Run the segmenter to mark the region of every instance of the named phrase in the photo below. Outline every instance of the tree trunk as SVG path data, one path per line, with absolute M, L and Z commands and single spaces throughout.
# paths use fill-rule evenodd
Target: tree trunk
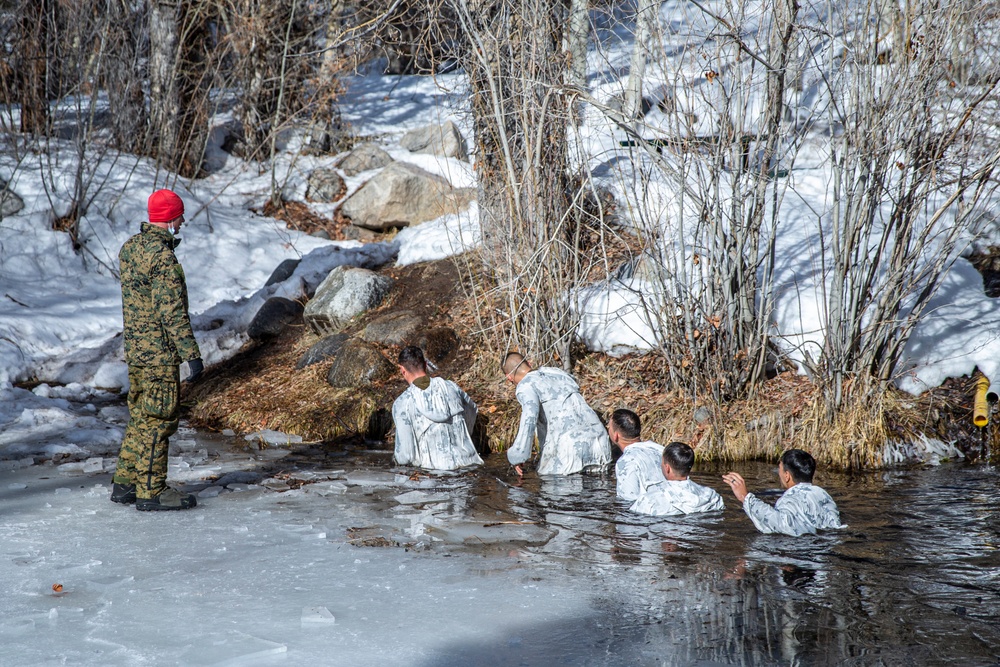
M 633 51 L 631 56 L 629 76 L 627 81 L 622 108 L 623 115 L 627 118 L 633 119 L 637 117 L 642 107 L 642 89 L 649 46 L 658 18 L 658 10 L 661 0 L 639 0 L 636 15 Z
M 49 73 L 49 54 L 50 33 L 53 28 L 56 5 L 52 0 L 22 0 L 17 11 L 18 23 L 19 51 L 21 52 L 20 65 L 17 69 L 21 108 L 20 128 L 22 132 L 43 135 L 47 133 L 49 117 L 48 101 Z
M 105 0 L 105 14 L 108 24 L 104 49 L 107 60 L 101 86 L 107 91 L 111 121 L 111 129 L 115 146 L 122 151 L 145 155 L 149 151 L 148 132 L 148 117 L 143 89 L 144 71 L 139 47 L 143 14 L 120 0 Z
M 170 170 L 193 178 L 200 172 L 207 133 L 207 98 L 199 89 L 205 85 L 206 35 L 204 20 L 192 11 L 186 0 L 155 0 L 151 6 L 149 26 L 150 40 L 150 59 L 151 133 L 157 137 L 159 163 Z
M 507 333 L 507 347 L 515 347 L 542 361 L 557 359 L 566 367 L 570 364 L 570 345 L 575 333 L 575 323 L 566 296 L 579 270 L 575 221 L 567 195 L 568 187 L 566 145 L 568 110 L 562 84 L 565 74 L 565 62 L 561 55 L 566 19 L 560 0 L 488 0 L 471 10 L 464 1 L 453 1 L 467 44 L 463 57 L 470 83 L 477 150 L 476 166 L 481 190 L 480 207 L 487 271 L 495 283 L 502 286 L 503 311 L 509 317 L 501 326 Z
M 569 84 L 585 92 L 588 88 L 587 77 L 587 52 L 590 23 L 588 9 L 590 0 L 571 0 L 567 36 L 567 49 L 569 56 Z M 574 123 L 582 123 L 582 101 L 575 101 L 572 110 Z

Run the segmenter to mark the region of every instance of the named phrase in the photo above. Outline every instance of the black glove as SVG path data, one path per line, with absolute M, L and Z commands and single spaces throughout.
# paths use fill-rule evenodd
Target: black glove
M 201 358 L 196 358 L 187 362 L 188 364 L 189 374 L 185 382 L 192 383 L 198 380 L 204 371 L 204 365 Z

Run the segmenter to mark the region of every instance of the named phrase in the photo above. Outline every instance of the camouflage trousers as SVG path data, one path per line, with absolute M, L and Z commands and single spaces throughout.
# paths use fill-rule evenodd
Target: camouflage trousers
M 129 412 L 129 419 L 119 454 L 113 482 L 120 484 L 135 484 L 137 498 L 144 499 L 156 496 L 166 488 L 169 437 L 176 432 L 179 422 L 179 397 L 180 391 L 179 366 L 161 366 L 131 367 L 127 370 L 130 384 L 127 401 Z

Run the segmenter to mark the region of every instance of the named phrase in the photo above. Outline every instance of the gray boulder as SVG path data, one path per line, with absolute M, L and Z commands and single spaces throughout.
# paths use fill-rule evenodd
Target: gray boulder
M 394 162 L 384 169 L 343 202 L 340 209 L 342 214 L 350 218 L 354 225 L 376 230 L 415 225 L 466 209 L 475 197 L 475 191 L 471 189 L 456 190 L 443 178 L 410 164 Z
M 313 298 L 306 305 L 304 314 L 306 322 L 311 330 L 321 335 L 336 333 L 354 317 L 380 304 L 388 293 L 392 285 L 392 280 L 367 269 L 344 266 L 340 266 L 333 269 L 318 287 Z
M 282 297 L 271 297 L 265 301 L 252 320 L 247 330 L 247 334 L 251 339 L 259 341 L 273 338 L 281 334 L 288 325 L 298 320 L 303 315 L 303 307 L 299 302 Z
M 353 339 L 346 342 L 332 364 L 327 376 L 328 383 L 335 388 L 351 388 L 362 387 L 374 382 L 390 378 L 396 372 L 396 368 L 380 351 L 377 347 L 361 340 Z
M 335 165 L 344 172 L 347 176 L 352 177 L 362 172 L 385 167 L 393 161 L 392 157 L 385 151 L 375 144 L 365 143 L 357 146 L 346 156 Z
M 461 133 L 452 121 L 448 121 L 439 125 L 430 125 L 412 130 L 406 133 L 401 140 L 401 146 L 412 152 L 467 159 L 467 150 L 466 143 Z
M 361 338 L 369 342 L 391 345 L 403 345 L 419 331 L 423 322 L 422 318 L 411 310 L 389 313 L 376 319 L 367 325 L 361 334 Z
M 323 203 L 332 203 L 342 198 L 346 191 L 345 183 L 339 174 L 332 169 L 324 168 L 317 168 L 310 173 L 307 182 L 306 198 L 311 201 Z
M 13 190 L 9 189 L 7 181 L 0 179 L 0 219 L 16 214 L 23 209 L 24 205 L 23 201 Z
M 296 369 L 301 369 L 313 364 L 335 357 L 340 351 L 349 338 L 348 334 L 338 333 L 323 338 L 311 346 L 307 352 L 300 359 L 296 365 Z

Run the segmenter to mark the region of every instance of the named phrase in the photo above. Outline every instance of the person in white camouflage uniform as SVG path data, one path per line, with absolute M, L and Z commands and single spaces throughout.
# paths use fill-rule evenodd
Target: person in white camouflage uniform
M 640 419 L 636 413 L 627 409 L 618 409 L 613 412 L 607 426 L 610 441 L 620 449 L 622 453 L 615 464 L 616 486 L 617 497 L 634 502 L 650 486 L 664 481 L 661 465 L 661 459 L 664 447 L 652 441 L 640 441 L 641 433 Z
M 605 428 L 597 414 L 588 406 L 579 391 L 579 386 L 573 377 L 560 369 L 545 367 L 533 370 L 522 354 L 509 353 L 501 366 L 506 379 L 515 385 L 517 398 L 521 406 L 521 413 L 517 435 L 507 452 L 508 459 L 520 476 L 523 472 L 521 465 L 530 458 L 534 439 L 537 434 L 540 452 L 537 470 L 539 475 L 569 475 L 590 468 L 609 465 L 611 458 L 610 442 Z
M 695 483 L 688 478 L 695 459 L 694 451 L 689 445 L 679 442 L 673 442 L 664 448 L 661 461 L 663 481 L 650 487 L 631 505 L 630 510 L 634 512 L 658 516 L 666 516 L 715 511 L 720 511 L 725 507 L 722 498 L 714 489 Z
M 451 470 L 483 463 L 475 448 L 471 438 L 477 415 L 477 406 L 466 393 L 453 382 L 437 377 L 428 377 L 425 357 L 419 347 L 409 346 L 403 349 L 398 357 L 399 370 L 410 386 L 394 401 L 392 412 L 396 430 L 394 457 L 397 464 L 436 470 Z
M 812 484 L 816 463 L 813 457 L 803 450 L 789 449 L 782 455 L 778 470 L 781 483 L 786 490 L 772 507 L 747 491 L 745 480 L 738 473 L 732 472 L 723 475 L 723 479 L 731 488 L 737 500 L 742 502 L 744 510 L 759 531 L 765 533 L 780 533 L 792 536 L 817 533 L 817 531 L 843 528 L 836 503 L 825 490 Z

